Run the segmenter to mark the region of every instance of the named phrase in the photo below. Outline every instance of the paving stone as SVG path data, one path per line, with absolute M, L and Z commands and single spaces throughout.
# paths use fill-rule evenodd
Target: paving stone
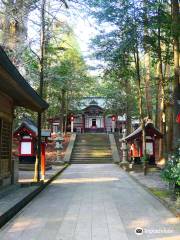
M 169 211 L 156 199 L 130 178 L 124 171 L 114 164 L 80 164 L 78 165 L 72 165 L 68 168 L 50 185 L 27 206 L 14 219 L 1 229 L 0 234 L 0 239 L 5 240 L 60 240 L 135 240 L 158 239 L 162 240 L 167 239 L 180 239 L 180 225 L 174 215 Z M 144 229 L 144 233 L 141 237 L 135 234 L 135 230 L 138 226 Z

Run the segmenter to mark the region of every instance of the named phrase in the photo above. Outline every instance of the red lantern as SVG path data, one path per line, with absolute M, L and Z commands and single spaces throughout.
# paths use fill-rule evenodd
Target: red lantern
M 115 122 L 116 118 L 113 114 L 112 119 L 113 122 L 114 120 Z
M 72 123 L 74 120 L 74 116 L 70 116 L 72 117 L 70 119 Z
M 179 112 L 176 119 L 176 122 L 180 124 L 180 112 Z

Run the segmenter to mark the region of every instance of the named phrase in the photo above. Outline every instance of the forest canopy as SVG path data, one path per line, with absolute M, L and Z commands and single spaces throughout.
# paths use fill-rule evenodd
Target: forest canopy
M 160 155 L 170 152 L 179 145 L 180 131 L 177 119 L 180 107 L 179 102 L 180 96 L 180 55 L 179 51 L 180 23 L 179 0 L 111 0 L 81 0 L 58 0 L 54 1 L 44 0 L 28 0 L 24 1 L 0 0 L 0 43 L 8 53 L 14 63 L 25 77 L 44 99 L 51 103 L 49 109 L 44 116 L 42 125 L 46 126 L 46 120 L 50 117 L 58 115 L 63 122 L 74 106 L 85 96 L 97 95 L 105 97 L 108 101 L 108 110 L 117 115 L 126 114 L 128 132 L 131 132 L 131 119 L 139 118 L 143 128 L 146 118 L 152 119 L 156 127 L 163 133 L 164 137 L 160 145 Z M 63 15 L 67 16 L 76 11 L 78 15 L 83 12 L 85 17 L 91 17 L 95 22 L 95 26 L 98 30 L 98 34 L 92 37 L 90 49 L 92 50 L 91 56 L 104 63 L 101 75 L 96 77 L 91 75 L 73 28 L 69 22 L 63 20 Z M 32 28 L 36 34 L 31 36 Z

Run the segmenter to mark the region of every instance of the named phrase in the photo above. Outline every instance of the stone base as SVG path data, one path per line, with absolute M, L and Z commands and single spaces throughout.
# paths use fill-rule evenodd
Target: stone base
M 129 163 L 127 162 L 120 162 L 119 166 L 126 171 L 129 170 Z
M 0 180 L 0 188 L 6 186 L 13 184 L 12 183 L 12 178 L 11 180 L 12 176 L 10 176 L 5 178 L 4 178 Z
M 52 163 L 52 164 L 56 166 L 62 165 L 66 164 L 62 161 L 56 161 Z
M 35 167 L 35 165 L 33 164 L 19 164 L 19 170 L 26 171 L 34 171 Z M 46 165 L 46 170 L 51 170 L 52 168 L 52 166 L 50 165 Z

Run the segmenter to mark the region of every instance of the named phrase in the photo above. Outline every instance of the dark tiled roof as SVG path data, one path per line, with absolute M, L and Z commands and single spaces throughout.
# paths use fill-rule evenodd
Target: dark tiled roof
M 153 123 L 149 122 L 148 121 L 145 125 L 145 131 L 148 136 L 151 134 L 152 135 L 156 137 L 157 138 L 162 138 L 163 134 L 156 128 L 154 127 Z M 126 140 L 127 141 L 135 139 L 141 135 L 142 131 L 142 126 L 139 127 L 133 132 L 124 138 L 120 140 L 122 141 Z
M 26 128 L 34 133 L 36 137 L 38 134 L 38 130 L 36 125 L 31 119 L 25 118 L 17 129 L 15 130 L 14 135 L 16 135 L 21 129 L 25 127 Z M 50 137 L 51 133 L 51 131 L 49 130 L 42 130 L 41 132 L 41 136 L 44 137 Z
M 28 83 L 22 76 L 17 69 L 10 60 L 1 46 L 0 47 L 0 90 L 13 99 L 15 105 L 17 106 L 21 106 L 27 108 L 28 108 L 34 111 L 41 112 L 48 108 L 49 105 L 40 97 L 37 93 Z

